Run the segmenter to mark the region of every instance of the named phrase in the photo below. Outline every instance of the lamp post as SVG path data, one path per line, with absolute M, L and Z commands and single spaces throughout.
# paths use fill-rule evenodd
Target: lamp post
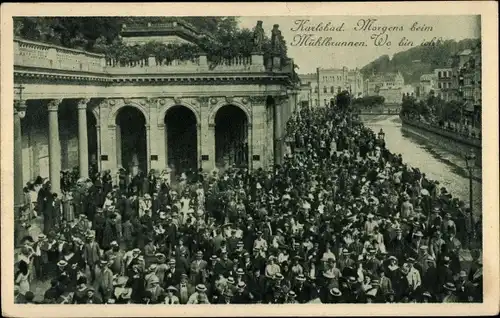
M 472 234 L 473 238 L 475 236 L 474 229 L 473 206 L 473 190 L 472 173 L 474 168 L 475 162 L 476 157 L 473 151 L 469 151 L 471 152 L 465 157 L 466 165 L 469 175 L 469 194 L 470 214 L 470 218 L 472 229 Z
M 23 183 L 23 174 L 22 167 L 23 163 L 22 156 L 22 143 L 21 120 L 26 116 L 26 104 L 22 97 L 23 86 L 18 86 L 17 88 L 19 98 L 14 101 L 14 168 L 14 242 L 16 245 L 19 243 L 20 237 L 19 238 L 21 223 L 21 215 L 24 204 Z

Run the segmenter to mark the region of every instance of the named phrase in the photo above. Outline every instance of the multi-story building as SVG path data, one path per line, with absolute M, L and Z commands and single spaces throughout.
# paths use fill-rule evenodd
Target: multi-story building
M 435 96 L 436 96 L 446 101 L 456 100 L 456 87 L 453 83 L 452 74 L 454 69 L 450 68 L 440 68 L 434 70 L 435 79 L 434 86 Z
M 325 69 L 317 68 L 316 78 L 317 76 L 318 89 L 313 90 L 317 95 L 318 103 L 324 106 L 329 105 L 332 100 L 334 100 L 339 92 L 346 90 L 354 97 L 362 96 L 363 92 L 363 77 L 359 69 L 350 70 L 346 67 L 338 69 Z
M 418 84 L 417 98 L 418 98 L 422 99 L 427 97 L 434 88 L 436 79 L 434 73 L 430 73 L 432 74 L 425 74 L 421 75 L 419 85 Z
M 158 64 L 154 56 L 133 65 L 109 64 L 104 55 L 19 39 L 14 39 L 14 74 L 16 115 L 14 125 L 17 136 L 14 144 L 16 160 L 14 169 L 15 189 L 22 189 L 24 184 L 38 176 L 50 178 L 53 192 L 60 193 L 60 171 L 77 167 L 82 177 L 89 177 L 89 165 L 100 171 L 110 170 L 113 176 L 122 167 L 134 174 L 140 170 L 147 173 L 153 168 L 158 172 L 170 167 L 176 176 L 184 171 L 201 169 L 208 171 L 233 165 L 245 165 L 251 169 L 266 168 L 282 160 L 285 125 L 296 106 L 295 89 L 291 73 L 280 68 L 270 73 L 262 54 L 256 53 L 243 59 L 229 59 L 214 67 L 210 66 L 204 53 L 192 61 L 182 61 L 178 63 Z M 178 27 L 174 29 L 167 25 L 164 32 L 169 34 L 168 41 L 173 41 L 172 36 L 178 36 L 177 41 L 191 40 L 191 31 Z M 155 36 L 162 27 L 147 27 L 141 35 Z
M 468 114 L 471 120 L 474 125 L 479 125 L 481 120 L 481 108 L 482 100 L 481 96 L 482 92 L 481 85 L 481 48 L 479 44 L 471 50 L 464 50 L 459 55 L 459 63 L 457 68 L 458 80 L 458 94 L 464 102 L 464 109 Z
M 319 105 L 318 94 L 318 88 L 317 73 L 310 73 L 308 74 L 298 75 L 301 81 L 301 85 L 299 95 L 299 103 L 302 108 L 307 100 L 307 104 L 311 107 L 318 107 Z
M 373 75 L 365 81 L 365 92 L 364 90 L 366 96 L 384 96 L 386 104 L 397 104 L 401 103 L 404 86 L 404 78 L 400 72 L 395 73 L 389 73 Z

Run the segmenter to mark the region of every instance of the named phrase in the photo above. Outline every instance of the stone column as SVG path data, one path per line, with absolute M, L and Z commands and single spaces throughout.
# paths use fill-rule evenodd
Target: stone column
M 266 154 L 266 142 L 265 138 L 267 121 L 266 106 L 266 96 L 255 96 L 250 98 L 252 110 L 251 134 L 251 138 L 249 138 L 249 155 L 250 167 L 253 169 L 263 168 L 267 165 Z M 255 156 L 255 161 L 253 156 Z
M 282 102 L 280 98 L 276 98 L 274 108 L 274 123 L 273 127 L 274 131 L 274 164 L 281 164 L 282 160 L 282 139 L 281 141 L 282 133 L 282 106 L 283 108 Z
M 146 125 L 145 127 L 146 133 L 146 144 L 147 142 L 146 149 L 146 170 L 148 170 L 143 172 L 147 174 L 148 174 L 150 169 L 151 169 L 151 145 L 151 136 L 150 125 Z
M 60 148 L 59 134 L 58 119 L 58 108 L 62 100 L 52 100 L 48 102 L 49 122 L 49 135 L 48 139 L 49 147 L 49 177 L 51 184 L 52 192 L 60 194 L 60 167 L 61 163 Z
M 202 137 L 201 123 L 197 123 L 196 126 L 196 144 L 197 142 L 196 149 L 196 153 L 197 159 L 196 157 L 197 169 L 198 169 L 202 167 L 201 153 L 202 153 Z
M 167 142 L 167 136 L 165 126 L 165 124 L 160 124 L 157 128 L 157 132 L 155 140 L 156 145 L 155 146 L 157 152 L 158 158 L 158 160 L 156 164 L 159 171 L 160 172 L 165 169 L 166 169 L 168 163 Z
M 165 125 L 160 122 L 158 118 L 159 116 L 159 111 L 158 106 L 156 101 L 148 100 L 149 107 L 150 125 L 150 132 L 149 137 L 150 141 L 150 169 L 154 169 L 158 172 L 161 172 L 165 167 L 165 147 L 163 135 L 164 135 L 164 129 Z M 156 160 L 152 160 L 151 156 L 157 156 Z
M 99 124 L 97 124 L 96 127 L 97 148 L 97 152 L 96 154 L 97 158 L 96 158 L 99 171 L 103 171 L 102 167 L 101 158 L 101 149 L 100 142 L 101 128 Z
M 123 165 L 122 158 L 121 139 L 121 126 L 117 124 L 115 127 L 114 132 L 115 133 L 111 132 L 113 130 L 111 129 L 110 128 L 110 132 L 116 136 L 115 143 L 115 159 L 117 166 L 121 166 Z M 127 167 L 123 167 L 127 169 L 129 168 Z
M 215 159 L 216 154 L 215 143 L 215 123 L 207 123 L 207 127 L 204 130 L 204 139 L 203 146 L 202 155 L 207 155 L 209 160 L 202 160 L 202 166 L 203 170 L 210 171 L 215 168 Z
M 87 178 L 89 171 L 88 146 L 87 117 L 87 105 L 90 99 L 83 99 L 78 102 L 78 134 L 79 156 L 79 166 L 80 176 Z
M 100 128 L 98 131 L 99 135 L 99 156 L 100 165 L 102 170 L 110 170 L 113 176 L 115 176 L 117 165 L 117 161 L 115 149 L 116 147 L 116 125 L 109 125 L 108 120 L 110 115 L 110 111 L 111 105 L 110 106 L 106 100 L 99 105 L 99 120 L 98 124 Z
M 21 224 L 20 219 L 21 213 L 21 209 L 24 203 L 24 197 L 23 190 L 24 184 L 23 177 L 22 142 L 21 119 L 22 114 L 16 109 L 24 107 L 20 104 L 26 101 L 15 101 L 16 105 L 14 105 L 14 154 L 14 174 L 13 176 L 14 188 L 14 245 L 17 247 L 21 238 L 21 233 L 20 229 Z
M 214 106 L 218 101 L 214 98 L 202 97 L 204 98 L 199 98 L 200 106 L 200 127 L 199 129 L 200 133 L 198 137 L 200 140 L 200 152 L 197 154 L 201 161 L 201 168 L 205 171 L 211 172 L 210 171 L 215 168 L 215 124 L 209 120 L 210 112 L 210 105 Z M 205 157 L 208 156 L 208 159 Z

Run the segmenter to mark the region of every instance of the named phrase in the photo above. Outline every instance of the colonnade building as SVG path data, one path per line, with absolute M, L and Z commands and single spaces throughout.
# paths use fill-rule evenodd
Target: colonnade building
M 154 57 L 134 66 L 109 65 L 102 55 L 19 39 L 14 39 L 15 183 L 22 188 L 23 184 L 39 175 L 50 178 L 54 192 L 60 192 L 60 171 L 78 166 L 82 177 L 88 176 L 90 165 L 96 165 L 100 171 L 109 169 L 114 175 L 121 166 L 133 172 L 154 170 L 161 171 L 168 167 L 177 172 L 201 168 L 207 171 L 232 165 L 245 165 L 250 169 L 267 168 L 281 161 L 285 123 L 295 110 L 297 97 L 291 81 L 290 71 L 278 65 L 266 66 L 262 54 L 256 53 L 250 57 L 227 60 L 215 67 L 209 67 L 206 55 L 202 54 L 194 61 L 156 65 Z

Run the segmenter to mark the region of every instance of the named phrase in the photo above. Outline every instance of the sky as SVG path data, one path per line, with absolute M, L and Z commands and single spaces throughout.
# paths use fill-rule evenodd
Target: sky
M 476 16 L 425 16 L 311 16 L 307 17 L 291 16 L 239 17 L 239 27 L 253 29 L 258 19 L 263 21 L 263 27 L 267 35 L 271 38 L 271 30 L 274 24 L 278 24 L 288 47 L 288 54 L 299 67 L 298 74 L 314 73 L 317 67 L 328 68 L 340 68 L 345 66 L 351 69 L 360 68 L 382 55 L 386 54 L 392 57 L 395 53 L 407 50 L 413 46 L 400 45 L 400 41 L 404 38 L 408 39 L 403 44 L 408 44 L 410 40 L 414 46 L 422 45 L 423 41 L 429 42 L 434 38 L 451 39 L 458 40 L 469 38 L 480 38 L 480 18 Z M 351 41 L 365 44 L 366 46 L 351 47 L 343 46 L 313 46 L 307 45 L 311 39 L 331 37 L 330 43 L 334 42 Z M 325 30 L 313 29 L 321 23 L 325 26 L 329 21 L 334 30 Z M 375 46 L 375 40 L 380 41 L 380 46 Z M 387 45 L 384 41 L 390 41 L 392 45 Z M 371 37 L 381 34 L 377 39 Z M 368 26 L 370 18 L 373 22 Z M 412 28 L 416 22 L 416 28 Z

